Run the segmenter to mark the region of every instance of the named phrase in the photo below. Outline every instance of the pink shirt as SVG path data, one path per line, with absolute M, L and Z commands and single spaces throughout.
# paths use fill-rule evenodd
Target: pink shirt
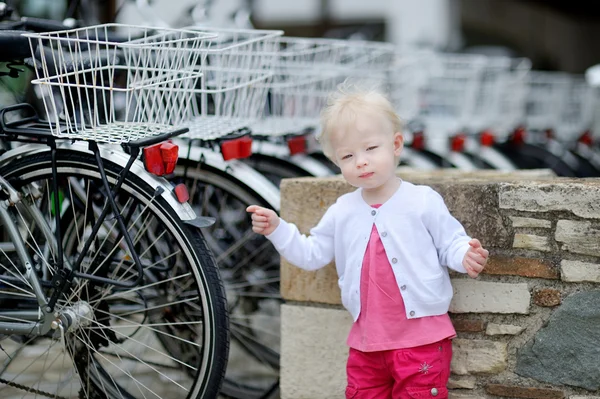
M 372 230 L 363 261 L 360 285 L 360 291 L 361 311 L 357 320 L 352 327 L 347 342 L 350 347 L 365 352 L 389 350 L 407 348 L 429 344 L 448 338 L 456 337 L 456 333 L 448 314 L 411 319 L 406 319 L 405 306 L 400 292 L 411 288 L 403 286 L 399 288 L 375 225 Z

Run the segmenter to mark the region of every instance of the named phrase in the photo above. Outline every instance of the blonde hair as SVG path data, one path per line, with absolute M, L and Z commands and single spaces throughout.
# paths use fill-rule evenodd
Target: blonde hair
M 321 146 L 324 153 L 329 159 L 333 160 L 333 152 L 330 143 L 329 137 L 332 132 L 338 129 L 353 125 L 358 115 L 369 113 L 378 115 L 384 118 L 392 130 L 391 133 L 402 132 L 403 124 L 400 118 L 395 111 L 393 106 L 386 96 L 379 89 L 362 87 L 358 84 L 346 81 L 339 85 L 336 91 L 332 92 L 328 97 L 327 102 L 321 113 L 321 133 L 316 137 Z

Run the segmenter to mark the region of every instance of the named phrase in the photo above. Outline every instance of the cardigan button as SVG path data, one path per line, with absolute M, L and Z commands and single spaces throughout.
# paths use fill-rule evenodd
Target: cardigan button
M 437 396 L 438 394 L 438 389 L 436 388 L 432 388 L 431 391 L 431 395 L 433 396 Z
M 405 285 L 403 285 L 400 287 L 402 291 L 406 290 L 407 286 Z
M 371 213 L 373 216 L 376 215 L 376 211 L 374 210 L 372 210 Z
M 410 313 L 410 316 L 414 316 L 415 314 L 415 312 L 414 311 L 410 311 L 409 315 Z
M 394 264 L 398 263 L 397 262 L 397 259 L 396 258 L 392 258 L 391 262 Z
M 386 237 L 387 236 L 387 232 L 383 232 L 381 233 L 382 237 Z

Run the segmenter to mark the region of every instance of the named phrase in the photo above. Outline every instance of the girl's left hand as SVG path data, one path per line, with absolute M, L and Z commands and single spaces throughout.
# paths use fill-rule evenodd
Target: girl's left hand
M 489 252 L 483 248 L 479 240 L 473 238 L 469 243 L 469 248 L 464 257 L 462 264 L 466 270 L 468 275 L 473 278 L 476 278 L 483 270 L 487 262 Z

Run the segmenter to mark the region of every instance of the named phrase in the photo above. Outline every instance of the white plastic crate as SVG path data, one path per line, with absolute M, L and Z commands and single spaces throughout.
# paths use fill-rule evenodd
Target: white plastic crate
M 191 91 L 202 74 L 195 65 L 202 64 L 208 47 L 215 34 L 189 30 L 157 28 L 118 24 L 104 24 L 84 28 L 44 33 L 25 33 L 30 42 L 37 78 L 32 81 L 41 92 L 49 123 L 53 136 L 113 143 L 121 143 L 167 132 L 189 119 L 194 96 Z

